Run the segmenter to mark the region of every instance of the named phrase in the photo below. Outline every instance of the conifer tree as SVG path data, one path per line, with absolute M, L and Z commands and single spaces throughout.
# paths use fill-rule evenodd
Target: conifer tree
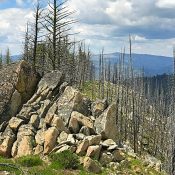
M 10 50 L 11 49 L 7 48 L 5 58 L 5 64 L 10 64 L 12 62 L 10 54 Z
M 2 52 L 1 51 L 0 58 L 0 68 L 2 68 L 3 60 Z

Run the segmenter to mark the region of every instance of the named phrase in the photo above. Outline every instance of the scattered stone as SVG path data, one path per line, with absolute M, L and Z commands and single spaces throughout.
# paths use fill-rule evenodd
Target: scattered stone
M 96 159 L 94 160 L 99 160 L 100 153 L 101 149 L 101 146 L 97 145 L 93 146 L 89 146 L 87 150 L 86 156 L 89 157 Z
M 100 165 L 97 161 L 93 160 L 89 157 L 85 157 L 84 160 L 84 167 L 87 171 L 98 174 L 101 173 L 102 170 Z
M 84 126 L 80 129 L 79 133 L 81 133 L 87 136 L 94 135 L 97 133 L 95 131 L 94 128 L 89 128 L 85 126 Z
M 114 159 L 114 161 L 119 162 L 120 162 L 125 159 L 125 154 L 120 150 L 115 150 L 114 152 L 113 150 L 113 154 L 112 152 Z
M 74 138 L 73 134 L 69 134 L 67 140 L 68 141 L 72 144 L 75 144 L 76 142 L 75 138 Z
M 109 151 L 113 151 L 117 149 L 118 149 L 118 145 L 111 145 L 113 146 L 108 146 L 110 147 L 106 149 Z
M 19 127 L 23 124 L 24 124 L 24 120 L 14 117 L 12 117 L 9 122 L 9 126 L 12 130 L 17 131 Z
M 35 138 L 36 144 L 40 145 L 44 145 L 44 141 L 45 141 L 44 137 L 45 133 L 45 130 L 38 130 L 36 136 L 35 134 Z
M 52 114 L 48 113 L 45 118 L 45 123 L 50 126 L 51 126 L 51 123 L 54 116 L 54 114 Z
M 37 155 L 42 154 L 44 150 L 43 146 L 41 145 L 37 145 L 34 150 L 34 154 Z
M 46 132 L 45 130 L 45 137 L 44 135 L 45 140 L 44 145 L 44 154 L 47 154 L 51 151 L 53 151 L 51 150 L 55 147 L 57 138 L 59 134 L 59 131 L 54 127 L 49 128 Z
M 35 128 L 38 128 L 39 126 L 40 120 L 38 115 L 35 114 L 31 116 L 29 123 L 30 124 Z
M 107 153 L 103 152 L 100 157 L 100 158 L 99 162 L 103 165 L 101 166 L 106 166 L 107 165 L 111 162 L 113 161 L 113 157 L 112 153 L 108 152 Z
M 99 145 L 102 137 L 100 136 L 102 135 L 90 135 L 92 136 L 87 136 L 86 138 L 89 142 L 90 147 L 92 145 Z
M 55 115 L 54 115 L 52 121 L 51 122 L 51 126 L 55 127 L 60 131 L 66 131 L 67 130 L 65 126 L 64 127 L 64 123 L 63 121 L 59 116 Z
M 57 151 L 55 152 L 58 153 L 63 152 L 70 149 L 70 146 L 69 145 L 65 145 L 63 146 Z
M 111 139 L 108 139 L 104 141 L 103 144 L 104 145 L 108 146 L 109 147 L 117 144 Z
M 15 140 L 15 136 L 13 133 L 10 137 L 10 135 L 5 136 L 5 138 L 1 144 L 0 145 L 0 154 L 1 156 L 10 157 L 11 155 L 11 151 L 13 144 Z
M 75 138 L 78 140 L 83 140 L 86 136 L 84 134 L 80 133 L 76 134 L 75 133 Z
M 93 128 L 93 121 L 88 117 L 87 117 L 80 113 L 75 111 L 73 111 L 71 115 L 71 120 L 70 118 L 69 126 L 70 130 L 74 132 L 74 133 L 78 133 L 81 126 L 86 126 L 88 128 Z
M 85 155 L 87 150 L 89 146 L 89 141 L 86 139 L 84 140 L 79 144 L 77 148 L 76 153 L 81 156 Z
M 34 127 L 30 124 L 27 124 L 25 125 L 20 126 L 19 130 L 18 128 L 17 138 L 20 138 L 24 136 L 33 136 L 34 137 L 36 133 L 36 131 Z
M 33 149 L 36 145 L 35 144 L 34 138 L 31 136 L 23 136 L 20 140 L 18 137 L 18 140 L 16 144 L 16 145 L 13 146 L 16 148 L 13 148 L 14 155 L 15 154 L 17 155 L 14 157 L 20 157 L 24 156 L 31 155 L 34 153 Z
M 62 131 L 57 139 L 57 142 L 60 144 L 63 142 L 67 141 L 68 135 L 65 131 Z

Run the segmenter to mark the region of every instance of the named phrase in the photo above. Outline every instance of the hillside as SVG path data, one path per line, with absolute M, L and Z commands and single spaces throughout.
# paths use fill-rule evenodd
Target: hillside
M 9 82 L 12 88 L 8 93 L 11 93 L 4 107 L 13 111 L 13 114 L 9 112 L 7 117 L 3 110 L 0 114 L 1 121 L 0 126 L 0 155 L 3 157 L 9 157 L 10 159 L 0 158 L 0 166 L 1 170 L 10 172 L 17 168 L 16 173 L 19 174 L 19 169 L 27 174 L 49 175 L 56 174 L 101 174 L 106 175 L 121 174 L 125 175 L 129 174 L 158 175 L 162 175 L 161 168 L 161 161 L 153 157 L 146 152 L 141 156 L 135 153 L 128 142 L 119 145 L 117 141 L 119 136 L 117 130 L 118 126 L 115 121 L 116 119 L 116 103 L 109 104 L 104 100 L 98 100 L 92 101 L 86 97 L 78 90 L 69 85 L 64 81 L 64 77 L 62 73 L 58 71 L 52 71 L 47 73 L 41 78 L 33 76 L 33 71 L 29 64 L 24 61 L 15 65 L 16 68 L 15 81 L 11 82 L 6 76 L 1 84 Z M 30 97 L 24 98 L 26 101 L 21 101 L 22 105 L 20 104 L 16 105 L 17 101 L 20 97 L 26 97 L 26 95 L 22 90 L 29 86 L 28 82 L 36 78 L 40 79 L 39 82 L 33 80 L 35 89 Z M 11 65 L 7 65 L 4 70 L 11 69 Z M 75 169 L 77 170 L 71 171 L 68 169 Z M 20 94 L 16 95 L 17 91 Z
M 143 68 L 146 76 L 160 75 L 165 73 L 167 74 L 171 74 L 173 71 L 173 58 L 171 57 L 160 56 L 144 54 L 137 54 L 133 53 L 132 56 L 132 60 L 134 68 L 139 70 Z M 104 58 L 106 63 L 108 64 L 110 61 L 111 65 L 113 65 L 118 62 L 120 53 L 113 53 L 109 54 L 104 54 Z M 97 69 L 98 69 L 99 63 L 99 55 L 94 55 L 93 54 L 92 59 L 96 68 Z M 129 56 L 127 53 L 125 56 L 125 63 L 128 64 L 129 60 Z
M 161 56 L 145 54 L 137 54 L 133 53 L 132 56 L 133 65 L 136 70 L 138 69 L 139 70 L 143 68 L 144 68 L 145 75 L 148 76 L 161 75 L 166 73 L 167 74 L 171 74 L 173 71 L 173 58 L 171 57 Z M 105 62 L 108 64 L 110 61 L 111 65 L 113 65 L 118 62 L 120 53 L 112 53 L 108 54 L 104 54 Z M 97 70 L 99 69 L 99 55 L 95 55 L 93 54 L 91 58 Z M 15 61 L 19 60 L 21 57 L 21 55 L 14 55 L 10 57 L 13 59 L 11 60 Z M 128 64 L 129 56 L 130 55 L 126 54 L 125 61 L 126 64 Z

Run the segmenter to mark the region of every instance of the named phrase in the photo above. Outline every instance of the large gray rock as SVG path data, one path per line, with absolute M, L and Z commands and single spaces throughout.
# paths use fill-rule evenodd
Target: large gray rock
M 33 148 L 36 146 L 35 138 L 34 137 L 36 133 L 36 131 L 34 127 L 30 124 L 26 124 L 28 125 L 22 125 L 19 129 L 17 135 L 17 139 L 13 145 L 11 152 L 12 156 L 15 157 L 19 157 L 33 154 L 34 152 Z
M 116 104 L 112 104 L 95 120 L 95 124 L 94 125 L 96 129 L 96 132 L 99 134 L 101 134 L 103 139 L 107 139 L 109 138 L 114 140 L 115 142 L 117 139 L 117 135 L 118 135 L 117 131 L 116 116 Z
M 44 141 L 44 154 L 47 154 L 52 151 L 52 150 L 56 145 L 57 138 L 59 134 L 59 131 L 54 127 L 49 128 L 46 132 L 45 130 Z
M 81 156 L 85 155 L 87 150 L 89 146 L 89 141 L 86 139 L 84 139 L 78 146 L 76 152 L 77 154 Z
M 63 142 L 67 141 L 68 135 L 65 131 L 62 131 L 57 139 L 57 142 L 60 144 Z
M 107 165 L 111 162 L 113 161 L 113 155 L 109 152 L 105 152 L 101 153 L 101 154 L 99 162 L 103 165 L 101 166 L 106 166 Z
M 90 147 L 92 145 L 99 145 L 102 137 L 100 136 L 102 135 L 90 135 L 92 136 L 87 136 L 86 138 L 89 142 Z
M 33 148 L 35 147 L 34 137 L 32 136 L 24 136 L 20 138 L 18 138 L 18 139 L 13 145 L 12 152 L 12 156 L 15 157 L 20 157 L 30 155 L 32 155 L 34 152 Z
M 53 90 L 57 87 L 61 85 L 64 79 L 64 77 L 62 73 L 56 70 L 54 71 L 52 71 L 48 73 L 46 73 L 39 83 L 38 86 L 39 87 L 43 87 L 47 86 L 50 90 Z
M 17 131 L 18 129 L 24 122 L 23 120 L 15 117 L 12 117 L 9 122 L 9 126 L 12 130 Z
M 66 126 L 68 125 L 71 115 L 72 111 L 76 111 L 81 113 L 84 114 L 88 109 L 88 108 L 84 103 L 83 99 L 83 95 L 77 90 L 70 86 L 67 86 L 64 91 L 64 92 L 59 99 L 57 103 L 58 107 L 58 116 L 62 118 Z
M 92 159 L 89 157 L 85 157 L 84 160 L 84 167 L 87 171 L 98 174 L 101 173 L 102 169 L 101 171 L 101 168 L 100 164 L 96 161 Z
M 5 130 L 1 137 L 0 148 L 0 156 L 10 157 L 11 155 L 11 150 L 14 142 L 16 138 L 15 134 L 14 133 L 10 127 L 8 126 Z
M 37 90 L 35 94 L 32 97 L 27 103 L 27 104 L 31 104 L 34 105 L 39 103 L 47 99 L 49 99 L 53 98 L 57 95 L 59 94 L 59 87 L 62 83 L 64 79 L 64 77 L 62 73 L 58 71 L 52 71 L 47 73 L 42 77 L 42 78 L 38 84 Z
M 93 146 L 89 146 L 87 150 L 86 156 L 89 157 L 93 158 L 94 159 L 98 160 L 100 155 L 101 149 L 102 147 L 99 145 L 95 145 Z
M 11 117 L 16 115 L 16 114 L 20 109 L 25 102 L 27 102 L 34 93 L 36 89 L 36 87 L 40 78 L 39 76 L 34 70 L 27 62 L 23 61 L 21 61 L 21 62 L 3 66 L 3 67 L 0 71 L 0 124 L 4 121 L 8 121 Z
M 80 113 L 75 111 L 74 110 L 71 114 L 71 116 L 69 124 L 69 128 L 72 132 L 77 133 L 79 132 L 80 127 L 84 126 L 88 128 L 93 128 L 93 120 L 92 120 L 88 117 L 87 117 Z

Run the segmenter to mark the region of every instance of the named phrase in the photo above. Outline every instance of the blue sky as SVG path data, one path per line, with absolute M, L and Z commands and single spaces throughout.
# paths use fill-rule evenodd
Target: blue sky
M 85 39 L 87 44 L 89 45 L 93 53 L 99 53 L 103 47 L 107 53 L 119 51 L 125 46 L 128 51 L 128 35 L 131 34 L 133 41 L 133 52 L 150 54 L 172 56 L 172 49 L 175 44 L 175 0 L 69 0 L 68 5 L 71 10 L 76 10 L 76 14 L 73 17 L 80 22 L 73 26 L 72 32 L 79 33 L 76 37 L 78 39 Z M 22 53 L 22 46 L 25 30 L 26 21 L 32 21 L 32 14 L 33 2 L 36 0 L 0 0 L 0 49 L 4 53 L 7 47 L 9 47 L 12 54 L 17 54 Z
M 27 8 L 32 7 L 32 0 L 0 0 L 0 9 L 15 8 L 15 7 L 20 8 Z

